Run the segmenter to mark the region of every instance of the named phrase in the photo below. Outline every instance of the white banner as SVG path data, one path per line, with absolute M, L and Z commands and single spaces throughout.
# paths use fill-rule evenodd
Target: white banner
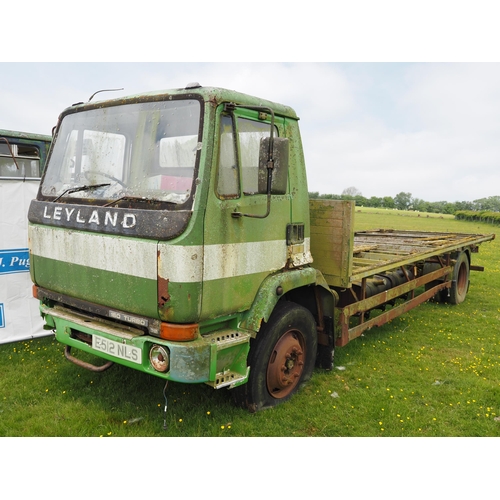
M 50 334 L 52 333 L 43 329 L 43 322 L 39 312 L 39 303 L 32 295 L 32 284 L 29 272 L 29 259 L 27 229 L 28 224 L 27 217 L 30 201 L 36 197 L 39 181 L 5 180 L 0 179 L 0 344 L 29 339 Z

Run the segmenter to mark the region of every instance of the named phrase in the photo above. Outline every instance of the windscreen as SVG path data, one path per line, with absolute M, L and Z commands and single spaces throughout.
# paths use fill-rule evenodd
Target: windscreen
M 196 100 L 168 100 L 170 101 L 138 103 L 92 109 L 66 115 L 62 120 L 46 170 L 41 189 L 42 195 L 64 202 L 74 198 L 111 201 L 126 197 L 163 201 L 181 205 L 190 198 L 197 155 L 199 149 L 200 103 Z

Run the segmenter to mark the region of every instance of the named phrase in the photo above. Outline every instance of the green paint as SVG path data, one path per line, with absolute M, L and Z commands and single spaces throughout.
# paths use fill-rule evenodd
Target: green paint
M 262 321 L 267 321 L 280 297 L 290 291 L 301 287 L 310 285 L 316 282 L 316 269 L 308 267 L 303 269 L 286 272 L 280 272 L 270 276 L 263 280 L 251 307 L 244 316 L 241 327 L 256 332 L 260 329 L 260 325 Z
M 35 278 L 37 283 L 44 288 L 79 299 L 106 306 L 111 308 L 151 317 L 157 317 L 157 282 L 124 274 L 115 273 L 86 267 L 36 256 L 32 256 L 32 267 L 35 271 Z

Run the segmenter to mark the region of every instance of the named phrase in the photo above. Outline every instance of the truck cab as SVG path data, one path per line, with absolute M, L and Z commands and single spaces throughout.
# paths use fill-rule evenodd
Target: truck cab
M 307 183 L 297 117 L 292 108 L 232 91 L 190 84 L 185 88 L 73 105 L 61 113 L 38 194 L 29 209 L 30 273 L 47 328 L 54 329 L 56 338 L 66 345 L 66 358 L 97 372 L 116 362 L 172 381 L 236 388 L 250 381 L 250 371 L 272 371 L 264 388 L 254 388 L 269 393 L 266 397 L 248 395 L 248 389 L 235 391 L 246 405 L 256 410 L 288 398 L 311 373 L 317 354 L 317 323 L 333 315 L 334 295 L 312 266 Z M 286 333 L 262 346 L 257 341 L 268 324 L 296 316 L 303 316 L 299 326 L 284 326 Z M 277 352 L 279 365 L 250 369 L 253 354 L 249 355 L 251 345 L 254 353 L 261 349 Z M 84 363 L 70 352 L 73 347 L 103 357 L 105 365 Z M 287 304 L 279 314 L 275 313 L 278 302 Z M 323 344 L 333 346 L 332 332 Z M 278 349 L 277 342 L 286 337 Z

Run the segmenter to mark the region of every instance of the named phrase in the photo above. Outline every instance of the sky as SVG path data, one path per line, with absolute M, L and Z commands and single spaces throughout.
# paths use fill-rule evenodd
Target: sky
M 142 38 L 124 28 L 141 24 L 148 9 L 138 10 L 115 32 L 106 27 L 106 40 L 99 33 L 106 16 L 95 16 L 89 29 L 94 0 L 79 15 L 78 22 L 53 23 L 41 31 L 40 44 L 45 48 L 34 53 L 32 44 L 17 52 L 5 51 L 0 56 L 0 129 L 50 134 L 60 112 L 73 103 L 87 100 L 96 90 L 121 88 L 125 90 L 100 94 L 100 98 L 112 98 L 148 91 L 182 87 L 195 80 L 202 85 L 229 88 L 291 106 L 299 116 L 308 178 L 308 190 L 339 195 L 345 188 L 354 187 L 366 198 L 393 196 L 403 191 L 425 201 L 470 201 L 500 194 L 500 62 L 489 34 L 497 31 L 492 17 L 485 15 L 486 2 L 478 0 L 478 11 L 445 9 L 446 2 L 434 1 L 432 16 L 425 16 L 425 7 L 431 4 L 423 0 L 418 11 L 399 11 L 400 2 L 383 1 L 400 22 L 372 10 L 372 3 L 353 1 L 351 10 L 335 7 L 337 15 L 323 16 L 320 10 L 281 20 L 270 6 L 265 21 L 252 12 L 222 18 L 227 22 L 215 26 L 209 22 L 195 25 L 188 33 L 171 22 L 163 32 L 150 17 Z M 284 34 L 276 38 L 268 24 L 280 26 Z M 219 31 L 228 35 L 229 44 L 213 34 Z M 449 31 L 443 31 L 440 19 L 446 19 Z M 245 22 L 255 30 L 237 30 Z M 144 0 L 145 7 L 155 2 Z M 267 5 L 257 0 L 252 5 Z M 318 6 L 316 0 L 307 5 Z

